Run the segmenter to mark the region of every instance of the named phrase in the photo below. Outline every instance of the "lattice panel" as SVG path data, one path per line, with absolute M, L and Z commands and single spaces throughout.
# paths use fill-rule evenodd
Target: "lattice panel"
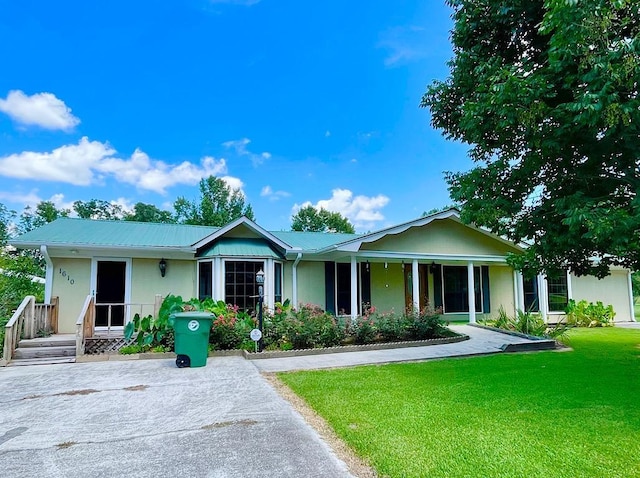
M 92 355 L 105 353 L 116 352 L 122 347 L 134 343 L 134 339 L 130 339 L 128 340 L 122 337 L 118 337 L 116 338 L 87 338 L 85 344 L 85 354 Z

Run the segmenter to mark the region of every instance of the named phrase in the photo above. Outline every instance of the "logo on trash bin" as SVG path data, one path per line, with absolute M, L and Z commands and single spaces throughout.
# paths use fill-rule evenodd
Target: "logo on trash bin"
M 191 320 L 188 324 L 188 328 L 189 330 L 194 332 L 198 330 L 200 326 L 200 323 L 196 320 Z

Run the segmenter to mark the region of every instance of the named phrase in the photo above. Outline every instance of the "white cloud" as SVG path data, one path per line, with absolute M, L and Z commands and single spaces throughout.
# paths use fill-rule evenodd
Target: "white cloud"
M 244 184 L 240 179 L 235 177 L 229 176 L 222 176 L 221 178 L 232 190 L 236 190 L 240 192 L 244 195 L 245 194 L 243 190 Z
M 95 184 L 106 177 L 111 177 L 119 182 L 133 185 L 139 188 L 165 194 L 167 188 L 178 184 L 195 185 L 202 179 L 211 175 L 218 176 L 227 172 L 226 161 L 222 159 L 218 160 L 210 156 L 202 158 L 199 165 L 186 161 L 175 165 L 152 159 L 138 148 L 128 159 L 115 157 L 116 150 L 106 143 L 91 141 L 84 137 L 75 145 L 66 145 L 49 152 L 26 152 L 0 157 L 0 175 L 21 179 L 55 181 L 84 186 Z M 224 175 L 223 179 L 229 184 L 240 189 L 243 184 L 239 179 Z
M 0 157 L 0 175 L 22 179 L 56 181 L 85 186 L 94 183 L 94 168 L 106 158 L 114 154 L 115 150 L 106 143 L 101 143 L 97 141 L 89 141 L 87 137 L 83 137 L 77 145 L 68 145 L 62 146 L 50 152 L 34 152 L 28 151 L 3 157 Z
M 111 200 L 110 203 L 112 205 L 120 206 L 123 212 L 128 213 L 133 213 L 134 211 L 134 204 L 129 200 L 125 198 L 121 197 L 115 200 Z
M 427 32 L 423 27 L 409 26 L 391 27 L 381 33 L 378 47 L 388 50 L 387 56 L 384 60 L 385 66 L 391 67 L 420 59 L 426 57 L 429 52 L 426 45 L 429 45 L 427 38 Z
M 137 148 L 128 160 L 112 157 L 106 158 L 94 167 L 97 171 L 111 175 L 118 181 L 134 185 L 141 189 L 152 190 L 164 194 L 167 188 L 178 184 L 195 185 L 204 177 L 212 175 L 217 176 L 227 171 L 225 159 L 217 160 L 210 156 L 202 158 L 199 166 L 186 161 L 176 165 L 171 165 L 158 160 L 153 160 L 145 153 Z
M 261 197 L 265 197 L 272 201 L 276 201 L 282 198 L 289 197 L 290 193 L 283 191 L 275 191 L 268 185 L 262 188 L 260 195 Z
M 381 194 L 373 197 L 369 197 L 360 195 L 354 197 L 352 191 L 345 189 L 333 189 L 331 198 L 326 200 L 321 200 L 314 204 L 308 201 L 300 205 L 295 204 L 293 208 L 293 214 L 303 207 L 311 205 L 318 209 L 322 208 L 332 212 L 338 212 L 348 219 L 358 230 L 370 230 L 374 228 L 376 223 L 385 220 L 380 210 L 389 203 L 389 198 Z
M 268 152 L 263 152 L 259 154 L 251 152 L 247 149 L 247 145 L 251 142 L 248 138 L 242 138 L 244 139 L 229 141 L 225 142 L 222 144 L 225 148 L 234 150 L 238 156 L 247 156 L 251 161 L 254 167 L 256 167 L 264 163 L 264 161 L 271 158 L 271 154 Z
M 7 99 L 0 99 L 0 111 L 4 112 L 16 122 L 26 125 L 35 125 L 46 129 L 67 131 L 73 129 L 81 121 L 71 113 L 71 109 L 65 105 L 66 104 L 51 93 L 39 93 L 29 96 L 20 90 L 13 90 L 8 93 Z
M 49 199 L 44 199 L 38 194 L 38 190 L 34 189 L 28 193 L 13 193 L 4 191 L 0 191 L 0 200 L 15 204 L 20 204 L 22 208 L 27 207 L 35 208 L 37 204 L 43 201 L 48 201 L 53 203 L 58 210 L 63 209 L 72 210 L 73 205 L 73 201 L 64 201 L 64 194 L 60 193 L 54 194 Z

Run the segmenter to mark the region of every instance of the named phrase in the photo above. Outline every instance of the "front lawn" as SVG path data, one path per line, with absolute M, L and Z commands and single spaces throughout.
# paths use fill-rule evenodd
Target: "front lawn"
M 623 477 L 640 476 L 640 330 L 608 328 L 604 329 L 573 329 L 568 338 L 573 351 L 497 355 L 416 363 L 278 374 L 282 380 L 307 401 L 358 454 L 370 462 L 383 477 Z

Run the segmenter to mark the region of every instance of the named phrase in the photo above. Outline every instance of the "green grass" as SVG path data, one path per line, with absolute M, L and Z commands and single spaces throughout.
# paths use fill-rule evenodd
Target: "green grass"
M 279 374 L 280 378 L 308 402 L 359 455 L 368 460 L 382 476 L 397 477 L 640 477 L 640 330 L 607 328 L 603 329 L 574 329 L 568 338 L 574 351 L 487 356 L 416 363 Z
M 640 321 L 640 302 L 635 302 L 634 305 L 634 311 L 635 317 L 637 321 Z

